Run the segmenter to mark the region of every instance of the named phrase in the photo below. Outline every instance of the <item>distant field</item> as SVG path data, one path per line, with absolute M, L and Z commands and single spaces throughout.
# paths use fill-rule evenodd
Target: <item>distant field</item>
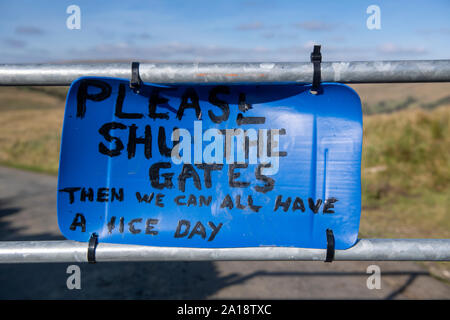
M 363 112 L 368 115 L 382 113 L 388 113 L 408 109 L 420 108 L 430 110 L 443 105 L 450 105 L 450 83 L 412 83 L 410 84 L 363 84 L 351 85 L 359 94 L 361 98 L 363 106 Z
M 362 185 L 363 207 L 360 232 L 360 237 L 411 238 L 450 238 L 450 84 L 384 84 L 380 85 L 353 85 L 362 98 L 364 114 L 364 138 L 362 166 Z M 66 87 L 0 87 L 0 164 L 54 174 L 58 172 L 59 150 Z M 448 263 L 440 264 L 427 264 L 435 274 L 445 278 L 450 278 L 450 267 Z
M 41 88 L 37 89 L 25 87 L 0 87 L 0 164 L 49 173 L 57 174 L 58 169 L 61 132 L 64 110 L 64 96 L 67 88 Z

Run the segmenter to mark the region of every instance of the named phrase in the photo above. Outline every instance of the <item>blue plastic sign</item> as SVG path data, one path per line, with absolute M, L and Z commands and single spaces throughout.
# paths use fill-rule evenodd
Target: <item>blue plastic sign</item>
M 322 83 L 322 93 L 315 95 L 309 92 L 311 86 L 306 84 L 284 85 L 160 85 L 144 84 L 139 91 L 131 89 L 126 79 L 84 77 L 73 82 L 67 97 L 61 148 L 57 201 L 59 228 L 67 239 L 87 242 L 92 233 L 96 233 L 100 242 L 180 247 L 221 248 L 271 246 L 285 246 L 311 248 L 326 248 L 326 228 L 334 231 L 336 249 L 350 248 L 357 240 L 361 207 L 360 167 L 362 143 L 362 121 L 361 102 L 356 92 L 344 84 Z

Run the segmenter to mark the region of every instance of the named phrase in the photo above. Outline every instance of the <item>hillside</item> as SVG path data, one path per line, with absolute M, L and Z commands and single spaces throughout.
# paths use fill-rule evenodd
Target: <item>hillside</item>
M 364 114 L 371 115 L 369 114 L 387 113 L 407 109 L 420 108 L 430 110 L 443 105 L 450 105 L 450 83 L 406 83 L 404 84 L 359 84 L 351 85 L 359 94 L 362 101 Z

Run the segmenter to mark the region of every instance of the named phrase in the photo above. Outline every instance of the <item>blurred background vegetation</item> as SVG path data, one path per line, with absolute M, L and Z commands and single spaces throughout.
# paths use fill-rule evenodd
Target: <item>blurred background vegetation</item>
M 359 94 L 363 103 L 364 123 L 362 166 L 362 212 L 360 232 L 360 238 L 450 238 L 450 84 L 443 83 L 419 84 L 361 84 L 352 86 Z M 0 164 L 9 166 L 57 175 L 58 169 L 60 140 L 67 87 L 0 87 Z M 436 277 L 450 279 L 450 263 L 424 263 Z

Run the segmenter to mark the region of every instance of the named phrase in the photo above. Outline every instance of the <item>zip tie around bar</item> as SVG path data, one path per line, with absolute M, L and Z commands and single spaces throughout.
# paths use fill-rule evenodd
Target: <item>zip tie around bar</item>
M 88 246 L 87 259 L 90 264 L 95 264 L 96 262 L 95 256 L 95 252 L 98 242 L 98 236 L 96 233 L 92 233 L 88 243 Z
M 330 263 L 334 260 L 335 252 L 335 240 L 333 232 L 331 229 L 327 229 L 326 232 L 327 241 L 327 245 L 326 258 L 324 262 Z
M 139 91 L 142 85 L 142 81 L 140 77 L 139 71 L 139 67 L 140 63 L 138 62 L 132 62 L 131 67 L 131 73 L 130 88 L 132 88 L 135 93 L 139 93 Z
M 311 54 L 310 59 L 313 64 L 313 78 L 312 82 L 311 93 L 315 94 L 319 94 L 321 91 L 320 85 L 321 81 L 321 68 L 322 56 L 320 51 L 321 47 L 320 45 L 314 45 L 314 48 L 312 53 Z

